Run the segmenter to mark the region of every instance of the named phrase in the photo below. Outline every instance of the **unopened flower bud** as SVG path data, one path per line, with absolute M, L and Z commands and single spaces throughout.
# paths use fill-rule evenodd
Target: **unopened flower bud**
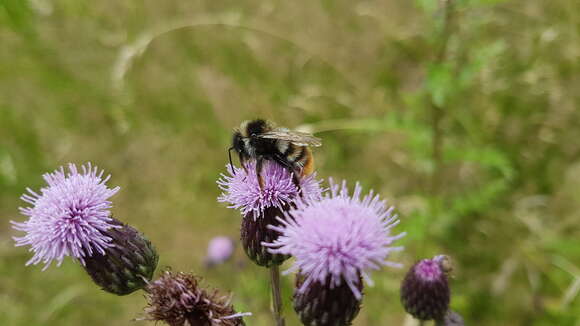
M 423 259 L 411 267 L 402 283 L 401 290 L 401 301 L 406 311 L 414 317 L 421 320 L 442 320 L 447 312 L 450 300 L 450 291 L 447 274 L 449 263 L 448 257 L 440 255 L 430 259 Z

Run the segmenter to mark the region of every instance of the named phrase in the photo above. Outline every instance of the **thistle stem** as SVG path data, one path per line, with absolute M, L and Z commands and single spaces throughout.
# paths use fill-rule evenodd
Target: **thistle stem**
M 280 280 L 279 265 L 274 265 L 270 267 L 271 284 L 272 292 L 272 303 L 273 309 L 272 313 L 276 323 L 276 326 L 285 326 L 285 321 L 282 315 L 282 303 L 280 285 Z
M 434 165 L 433 171 L 431 177 L 431 194 L 437 197 L 440 195 L 442 158 L 443 138 L 442 122 L 446 108 L 436 103 L 431 99 L 430 101 L 432 121 L 432 157 Z M 433 62 L 437 65 L 443 65 L 447 60 L 449 41 L 453 32 L 452 25 L 454 5 L 453 0 L 439 0 L 439 4 L 443 13 L 443 25 L 440 37 L 439 46 L 436 50 L 436 56 Z

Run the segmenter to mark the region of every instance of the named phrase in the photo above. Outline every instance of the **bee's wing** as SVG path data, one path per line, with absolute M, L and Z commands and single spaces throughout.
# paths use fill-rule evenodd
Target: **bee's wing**
M 260 138 L 274 139 L 285 140 L 290 142 L 298 146 L 310 146 L 317 147 L 322 145 L 321 139 L 312 135 L 313 134 L 303 132 L 295 131 L 284 128 L 278 128 L 273 130 L 259 135 Z

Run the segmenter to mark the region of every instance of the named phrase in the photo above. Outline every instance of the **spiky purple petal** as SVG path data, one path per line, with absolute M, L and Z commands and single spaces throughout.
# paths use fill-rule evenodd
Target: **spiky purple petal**
M 373 284 L 367 271 L 379 269 L 382 265 L 400 266 L 386 260 L 391 252 L 401 250 L 403 247 L 393 247 L 392 243 L 406 234 L 391 235 L 391 229 L 398 224 L 397 216 L 393 214 L 393 207 L 387 207 L 385 202 L 372 192 L 361 198 L 362 187 L 357 183 L 351 197 L 344 181 L 341 186 L 331 181 L 330 193 L 325 195 L 321 200 L 307 200 L 298 202 L 297 207 L 288 212 L 285 219 L 279 218 L 281 226 L 270 226 L 274 230 L 279 231 L 282 235 L 271 243 L 264 243 L 272 253 L 289 254 L 296 258 L 294 265 L 287 272 L 298 271 L 306 277 L 299 291 L 303 291 L 313 282 L 325 283 L 330 278 L 329 286 L 334 287 L 346 282 L 357 299 L 361 300 L 361 292 L 355 284 L 361 275 L 368 283 Z
M 25 232 L 23 237 L 14 237 L 17 246 L 31 245 L 30 250 L 35 254 L 25 265 L 44 263 L 44 271 L 53 261 L 57 261 L 57 265 L 61 264 L 65 256 L 72 256 L 84 264 L 84 257 L 90 257 L 95 253 L 104 254 L 106 248 L 110 246 L 111 238 L 102 233 L 112 227 L 110 215 L 111 202 L 107 199 L 113 195 L 121 188 L 117 187 L 110 189 L 105 185 L 111 176 L 103 177 L 103 172 L 89 163 L 82 166 L 80 173 L 74 164 L 68 164 L 68 174 L 63 167 L 51 173 L 42 175 L 48 186 L 41 188 L 39 194 L 30 189 L 20 198 L 33 206 L 19 208 L 22 214 L 29 217 L 28 221 L 20 222 L 11 221 L 14 229 Z
M 217 182 L 220 188 L 223 192 L 218 198 L 218 202 L 225 202 L 229 204 L 229 208 L 239 209 L 243 216 L 252 215 L 254 219 L 260 217 L 268 207 L 274 207 L 282 210 L 284 205 L 292 203 L 299 197 L 300 191 L 303 198 L 320 197 L 321 190 L 320 182 L 316 180 L 314 174 L 300 178 L 300 187 L 296 186 L 293 181 L 292 175 L 287 169 L 273 161 L 265 160 L 261 173 L 264 187 L 260 188 L 256 172 L 255 161 L 253 160 L 248 162 L 245 169 L 235 167 L 233 172 L 228 164 L 228 174 L 221 174 L 221 178 Z

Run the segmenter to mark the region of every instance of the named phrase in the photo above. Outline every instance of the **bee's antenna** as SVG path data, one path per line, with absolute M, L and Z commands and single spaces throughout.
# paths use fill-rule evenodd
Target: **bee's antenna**
M 232 173 L 233 174 L 235 174 L 235 172 L 232 161 L 231 154 L 231 150 L 235 149 L 233 148 L 235 147 L 230 147 L 228 150 L 228 154 L 229 158 L 230 166 Z

